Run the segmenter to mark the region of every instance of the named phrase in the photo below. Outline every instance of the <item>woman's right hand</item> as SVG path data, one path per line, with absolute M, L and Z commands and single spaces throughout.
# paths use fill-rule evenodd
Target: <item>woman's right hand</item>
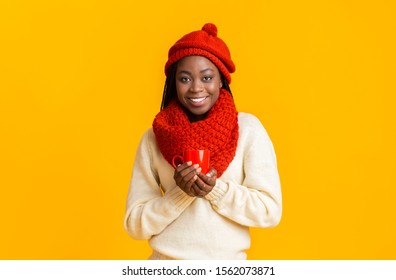
M 184 192 L 190 196 L 194 197 L 197 196 L 197 195 L 192 187 L 194 182 L 198 179 L 198 175 L 201 171 L 201 169 L 198 164 L 192 165 L 192 161 L 188 161 L 176 167 L 174 174 L 174 179 L 176 183 Z

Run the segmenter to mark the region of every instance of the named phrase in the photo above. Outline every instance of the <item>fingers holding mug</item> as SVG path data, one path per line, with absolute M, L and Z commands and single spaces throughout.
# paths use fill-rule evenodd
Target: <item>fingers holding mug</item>
M 201 169 L 197 163 L 193 165 L 191 161 L 182 164 L 178 166 L 175 170 L 174 175 L 174 179 L 177 185 L 185 192 L 189 195 L 191 196 L 195 196 L 194 192 L 192 192 L 191 188 L 193 184 L 198 177 L 197 175 L 198 175 L 201 170 Z

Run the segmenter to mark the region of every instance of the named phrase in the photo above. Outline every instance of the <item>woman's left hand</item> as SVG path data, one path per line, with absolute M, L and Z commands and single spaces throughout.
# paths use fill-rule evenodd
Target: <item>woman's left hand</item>
M 194 191 L 197 197 L 203 197 L 210 193 L 216 184 L 217 174 L 217 172 L 213 167 L 206 175 L 202 173 L 199 173 L 198 176 L 191 189 Z

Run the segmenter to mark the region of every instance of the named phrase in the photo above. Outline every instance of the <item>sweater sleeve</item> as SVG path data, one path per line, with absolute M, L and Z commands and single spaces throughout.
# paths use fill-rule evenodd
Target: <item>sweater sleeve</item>
M 214 210 L 220 214 L 244 226 L 257 227 L 272 227 L 277 225 L 280 221 L 282 210 L 282 201 L 279 176 L 278 174 L 276 158 L 272 143 L 267 133 L 258 119 L 249 114 L 249 121 L 239 125 L 244 125 L 245 132 L 237 145 L 242 145 L 243 149 L 242 162 L 244 177 L 242 184 L 238 184 L 234 182 L 223 180 L 222 177 L 218 179 L 215 186 L 212 190 L 205 198 L 209 200 Z
M 153 156 L 152 149 L 155 139 L 149 129 L 144 135 L 140 143 L 136 154 L 132 176 L 127 200 L 126 213 L 124 221 L 124 226 L 129 235 L 136 239 L 150 239 L 153 235 L 157 235 L 162 231 L 180 215 L 191 203 L 195 198 L 189 196 L 178 187 L 176 186 L 162 194 L 158 174 L 153 168 Z

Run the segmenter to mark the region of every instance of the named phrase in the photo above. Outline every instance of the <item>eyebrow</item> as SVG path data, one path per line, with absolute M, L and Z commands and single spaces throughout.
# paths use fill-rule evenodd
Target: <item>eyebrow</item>
M 187 74 L 191 75 L 191 72 L 190 72 L 186 70 L 181 70 L 180 72 L 179 70 L 177 74 Z M 207 72 L 205 71 L 210 71 L 214 72 L 215 71 L 211 68 L 207 68 L 202 70 L 201 69 L 200 73 Z

